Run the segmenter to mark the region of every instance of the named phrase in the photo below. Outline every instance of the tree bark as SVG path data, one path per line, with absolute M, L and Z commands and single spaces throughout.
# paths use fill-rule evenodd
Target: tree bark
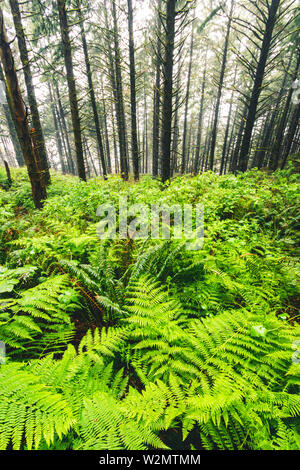
M 204 104 L 205 90 L 206 84 L 207 62 L 207 55 L 208 47 L 206 50 L 205 58 L 205 62 L 202 82 L 201 97 L 200 108 L 198 118 L 197 138 L 196 147 L 194 165 L 194 174 L 197 174 L 199 170 L 199 163 L 200 151 L 202 135 L 202 128 L 203 114 Z
M 93 113 L 98 149 L 100 157 L 104 179 L 106 179 L 107 175 L 107 170 L 102 139 L 99 118 L 96 101 L 91 67 L 88 49 L 85 31 L 84 24 L 84 20 L 81 9 L 81 5 L 80 0 L 76 0 L 76 5 L 80 22 L 82 45 L 84 54 L 86 70 L 88 81 L 90 99 Z
M 278 167 L 280 157 L 280 153 L 282 138 L 283 137 L 289 111 L 293 90 L 291 86 L 286 100 L 284 109 L 280 117 L 278 125 L 276 129 L 276 133 L 275 137 L 271 151 L 271 158 L 269 164 L 269 170 L 275 171 Z M 300 63 L 300 54 L 298 56 L 296 67 L 292 79 L 292 83 L 297 79 Z
M 173 110 L 172 106 L 173 88 L 173 77 L 175 36 L 176 1 L 177 0 L 167 0 L 166 9 L 165 39 L 164 48 L 163 75 L 164 79 L 163 88 L 162 123 L 162 136 L 161 140 L 162 150 L 162 164 L 161 175 L 163 184 L 170 179 L 170 155 L 171 145 L 172 123 L 172 114 Z
M 68 23 L 66 9 L 66 0 L 57 0 L 59 14 L 60 28 L 61 32 L 62 46 L 67 74 L 67 79 L 69 95 L 69 99 L 71 112 L 76 154 L 78 174 L 79 178 L 86 182 L 86 175 L 84 162 L 80 120 L 75 79 L 74 75 L 72 57 L 71 44 L 69 36 Z
M 157 42 L 156 49 L 157 47 L 156 56 L 156 75 L 154 88 L 153 103 L 153 133 L 152 156 L 152 173 L 154 177 L 158 176 L 159 149 L 160 129 L 159 122 L 160 124 L 160 97 L 161 75 L 161 25 L 160 14 L 161 4 L 161 0 L 158 0 L 158 4 L 157 25 Z
M 32 190 L 33 199 L 36 208 L 41 208 L 43 204 L 43 200 L 47 198 L 45 181 L 41 174 L 43 170 L 39 166 L 39 162 L 36 155 L 29 128 L 27 113 L 25 109 L 24 104 L 19 85 L 13 58 L 11 51 L 4 24 L 2 8 L 0 11 L 0 54 L 6 79 L 6 83 L 11 103 L 16 125 L 16 129 L 23 155 L 27 168 Z
M 48 86 L 50 101 L 50 103 L 53 119 L 55 134 L 56 141 L 59 158 L 61 166 L 61 170 L 64 174 L 66 171 L 65 163 L 63 157 L 63 148 L 61 138 L 59 131 L 59 128 L 56 114 L 55 109 L 55 105 L 54 103 L 52 91 L 50 83 L 48 81 Z
M 116 9 L 115 0 L 112 0 L 112 13 L 114 26 L 113 33 L 115 56 L 114 70 L 115 70 L 116 98 L 117 117 L 119 138 L 120 155 L 121 173 L 124 180 L 128 180 L 128 168 L 127 151 L 126 130 L 125 115 L 123 93 L 122 77 L 121 68 L 121 60 L 118 34 L 117 16 Z
M 227 143 L 229 132 L 231 117 L 233 101 L 234 91 L 233 89 L 230 99 L 230 104 L 227 121 L 223 146 L 221 162 L 220 169 L 220 175 L 222 175 L 224 170 L 225 166 L 226 155 Z M 237 73 L 237 68 L 236 66 L 235 72 L 233 86 L 234 89 L 235 86 L 236 79 Z
M 214 120 L 212 131 L 211 143 L 210 154 L 210 158 L 209 169 L 213 172 L 214 165 L 215 149 L 216 143 L 219 114 L 220 105 L 222 93 L 225 74 L 227 58 L 229 42 L 229 38 L 231 29 L 232 17 L 234 5 L 234 1 L 232 0 L 231 5 L 227 27 L 223 54 L 222 61 L 217 97 Z
M 41 162 L 42 170 L 44 173 L 45 183 L 50 184 L 50 175 L 47 154 L 43 132 L 41 124 L 35 92 L 33 83 L 29 57 L 26 42 L 19 6 L 17 0 L 9 0 L 17 37 L 21 61 L 22 63 L 30 110 L 31 110 L 31 118 L 35 136 L 34 137 L 36 144 L 36 150 L 39 155 L 39 158 Z
M 127 0 L 128 6 L 128 19 L 129 41 L 129 47 L 130 69 L 130 84 L 131 106 L 131 126 L 132 140 L 131 144 L 132 148 L 132 157 L 134 176 L 136 182 L 139 178 L 139 154 L 137 132 L 137 122 L 136 99 L 136 83 L 135 60 L 134 40 L 133 33 L 133 19 L 132 0 Z
M 4 84 L 7 103 L 3 103 L 2 105 L 7 123 L 9 130 L 11 140 L 14 148 L 16 160 L 19 167 L 24 167 L 25 163 L 23 156 L 22 151 L 16 130 L 16 126 L 12 110 L 12 106 L 10 97 L 7 88 L 1 64 L 0 65 L 0 79 Z
M 183 132 L 182 153 L 181 170 L 181 174 L 184 174 L 186 170 L 186 151 L 187 129 L 187 121 L 188 111 L 190 92 L 190 87 L 192 67 L 193 52 L 194 46 L 194 35 L 193 22 L 192 24 L 192 28 L 190 48 L 189 62 L 187 82 L 187 86 L 185 100 L 184 126 Z M 194 16 L 193 20 L 195 17 L 195 9 L 194 12 Z
M 300 113 L 300 104 L 297 104 L 293 112 L 285 141 L 285 148 L 282 162 L 281 169 L 283 169 L 287 161 L 292 146 L 295 133 L 296 133 L 297 127 L 299 125 Z
M 239 170 L 243 172 L 247 170 L 249 155 L 250 144 L 256 116 L 257 108 L 263 82 L 267 60 L 269 55 L 273 32 L 277 16 L 277 11 L 281 0 L 272 0 L 271 4 L 268 8 L 268 17 L 266 22 L 263 40 L 258 63 L 255 75 L 254 83 L 249 104 L 248 112 L 243 139 L 241 144 L 240 157 L 238 167 Z

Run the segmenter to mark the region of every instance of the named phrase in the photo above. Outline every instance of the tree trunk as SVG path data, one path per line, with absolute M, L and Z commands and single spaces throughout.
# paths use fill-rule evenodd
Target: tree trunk
M 68 164 L 70 168 L 73 175 L 76 175 L 76 170 L 74 162 L 72 156 L 72 151 L 70 143 L 68 127 L 67 126 L 64 109 L 62 104 L 61 99 L 58 83 L 55 81 L 54 86 L 55 84 L 55 91 L 57 102 L 57 115 L 61 124 L 61 125 L 63 132 L 62 131 L 63 140 L 65 140 L 66 144 L 66 148 L 67 152 L 66 153 Z
M 167 0 L 166 10 L 165 39 L 164 50 L 163 73 L 164 80 L 163 87 L 162 123 L 162 137 L 161 141 L 162 149 L 162 164 L 161 175 L 163 184 L 170 179 L 170 154 L 171 146 L 172 124 L 172 118 L 173 76 L 174 59 L 175 33 L 176 4 L 176 0 Z
M 5 85 L 5 91 L 7 103 L 3 103 L 2 105 L 7 123 L 9 130 L 11 140 L 14 148 L 16 160 L 19 167 L 25 166 L 25 163 L 22 152 L 20 144 L 16 130 L 16 126 L 12 110 L 12 106 L 9 94 L 7 88 L 1 64 L 0 65 L 0 79 Z
M 244 104 L 244 106 L 242 114 L 239 128 L 233 151 L 231 158 L 230 167 L 230 171 L 234 173 L 236 172 L 239 158 L 240 148 L 243 136 L 244 129 L 245 125 L 245 120 L 246 120 L 245 116 L 247 112 L 248 106 L 247 104 Z
M 10 188 L 12 183 L 11 175 L 9 166 L 6 160 L 4 160 L 4 164 L 7 176 L 7 184 L 8 188 Z
M 210 158 L 209 169 L 213 172 L 214 164 L 215 148 L 216 144 L 217 132 L 219 116 L 219 112 L 222 93 L 223 86 L 226 67 L 228 49 L 229 43 L 229 39 L 231 27 L 233 10 L 234 6 L 234 1 L 232 0 L 231 5 L 227 27 L 223 54 L 220 77 L 217 96 L 217 100 L 215 110 L 214 122 L 212 132 L 210 154 Z
M 296 133 L 297 127 L 299 125 L 300 113 L 300 104 L 297 104 L 292 114 L 291 120 L 290 123 L 285 142 L 285 149 L 282 162 L 281 169 L 283 169 L 287 161 L 292 146 L 295 133 Z
M 67 74 L 67 80 L 72 121 L 74 137 L 77 161 L 78 175 L 83 181 L 86 181 L 86 177 L 83 153 L 81 130 L 76 87 L 73 69 L 72 55 L 70 38 L 69 37 L 68 23 L 66 9 L 66 0 L 57 0 L 59 14 L 60 28 L 61 32 L 62 46 Z
M 208 47 L 206 50 L 205 58 L 205 62 L 202 82 L 201 97 L 200 107 L 198 119 L 197 137 L 196 148 L 194 164 L 194 174 L 197 174 L 199 170 L 199 160 L 201 143 L 202 133 L 202 128 L 203 114 L 204 104 L 205 90 L 206 84 L 207 62 L 207 55 Z
M 223 146 L 221 162 L 220 171 L 220 175 L 222 175 L 225 167 L 226 153 L 228 136 L 229 134 L 230 123 L 232 110 L 234 91 L 233 89 L 230 99 L 230 104 L 227 121 Z M 234 89 L 235 86 L 236 79 L 237 73 L 237 68 L 236 66 L 235 72 L 233 86 Z
M 276 131 L 275 139 L 271 151 L 271 158 L 269 164 L 269 170 L 275 171 L 278 167 L 280 156 L 280 152 L 282 139 L 284 134 L 284 130 L 286 125 L 290 105 L 293 92 L 293 88 L 290 87 L 283 112 L 280 118 Z M 300 54 L 297 60 L 296 68 L 293 75 L 292 82 L 297 79 L 300 63 Z
M 50 184 L 50 175 L 45 142 L 38 109 L 32 77 L 31 69 L 24 31 L 22 24 L 21 14 L 17 0 L 9 0 L 17 37 L 21 61 L 22 63 L 30 110 L 31 110 L 31 118 L 35 136 L 36 146 L 36 150 L 39 155 L 39 157 L 46 184 Z
M 57 146 L 58 153 L 61 166 L 61 169 L 62 173 L 66 173 L 66 169 L 63 157 L 63 150 L 61 138 L 59 131 L 58 123 L 56 114 L 55 109 L 55 105 L 54 103 L 52 91 L 50 83 L 48 81 L 48 86 L 49 92 L 50 102 L 53 119 L 55 134 Z
M 4 24 L 2 9 L 0 9 L 0 53 L 6 79 L 7 88 L 12 106 L 12 109 L 16 125 L 16 129 L 31 183 L 32 192 L 34 203 L 36 208 L 41 208 L 43 204 L 43 201 L 47 196 L 45 181 L 43 177 L 41 177 L 42 168 L 38 168 L 38 160 L 36 157 L 34 147 L 30 133 L 27 116 L 27 113 L 24 106 L 24 102 L 22 97 L 14 64 L 14 60 L 12 55 Z
M 160 96 L 161 74 L 161 28 L 160 10 L 161 8 L 161 0 L 158 0 L 158 5 L 157 26 L 156 65 L 156 74 L 154 90 L 153 103 L 153 137 L 152 160 L 152 172 L 153 176 L 158 176 L 159 147 L 160 129 L 159 123 L 160 121 Z
M 106 164 L 101 133 L 98 113 L 96 101 L 91 68 L 90 61 L 87 44 L 85 31 L 84 24 L 84 20 L 81 9 L 81 5 L 80 0 L 76 0 L 76 5 L 80 22 L 82 45 L 84 54 L 86 70 L 88 81 L 90 99 L 93 112 L 94 121 L 96 133 L 97 144 L 101 162 L 104 179 L 106 179 L 107 175 L 107 169 Z
M 132 0 L 127 0 L 128 6 L 128 19 L 129 41 L 129 47 L 130 69 L 130 84 L 131 106 L 131 121 L 132 143 L 131 141 L 132 149 L 132 157 L 134 176 L 136 182 L 139 178 L 139 155 L 137 133 L 137 122 L 136 99 L 136 84 L 135 61 L 134 39 L 133 34 L 133 19 Z
M 117 18 L 115 0 L 112 0 L 112 13 L 114 25 L 113 36 L 114 41 L 115 59 L 114 67 L 115 71 L 116 93 L 116 99 L 117 117 L 119 137 L 120 155 L 121 173 L 124 180 L 128 180 L 128 170 L 127 149 L 126 132 L 125 113 L 124 109 L 123 88 L 122 82 L 121 63 L 120 49 L 119 44 Z
M 112 173 L 111 161 L 110 148 L 109 138 L 108 129 L 107 117 L 106 104 L 104 94 L 103 81 L 101 80 L 102 99 L 103 113 L 104 126 L 105 136 L 106 153 L 107 161 L 107 167 L 108 173 Z
M 187 121 L 188 111 L 190 92 L 190 87 L 192 67 L 193 52 L 194 44 L 194 35 L 193 22 L 192 24 L 192 28 L 190 48 L 189 65 L 188 70 L 187 85 L 185 101 L 184 125 L 183 133 L 182 152 L 181 170 L 181 174 L 184 174 L 186 170 L 186 151 L 187 129 Z M 195 9 L 194 11 L 194 19 L 195 17 Z
M 258 63 L 255 75 L 254 83 L 249 104 L 248 113 L 242 142 L 241 146 L 239 163 L 238 167 L 240 171 L 246 171 L 248 165 L 250 144 L 255 121 L 257 108 L 265 72 L 266 65 L 269 54 L 273 31 L 276 22 L 277 12 L 280 2 L 280 0 L 272 0 L 271 4 L 268 8 L 268 17 L 266 22 L 263 40 Z
M 181 73 L 181 66 L 179 63 L 176 82 L 176 90 L 175 94 L 176 96 L 175 101 L 175 105 L 174 128 L 174 132 L 172 144 L 171 161 L 171 165 L 170 176 L 173 176 L 174 172 L 178 171 L 177 170 L 177 158 L 178 152 L 179 130 L 179 114 L 180 100 L 180 96 L 179 89 L 180 91 Z

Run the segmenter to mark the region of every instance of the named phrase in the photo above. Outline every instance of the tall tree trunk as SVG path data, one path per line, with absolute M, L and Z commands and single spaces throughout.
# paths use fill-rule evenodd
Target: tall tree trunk
M 225 167 L 226 153 L 228 136 L 229 134 L 230 123 L 232 110 L 234 91 L 233 89 L 230 100 L 230 104 L 227 121 L 224 139 L 222 154 L 220 170 L 220 175 L 222 175 Z M 235 87 L 237 72 L 237 68 L 236 66 L 234 77 L 233 88 Z
M 171 163 L 171 168 L 170 175 L 173 176 L 174 172 L 178 171 L 177 170 L 178 143 L 179 139 L 179 114 L 180 98 L 180 94 L 179 89 L 180 91 L 181 71 L 181 66 L 179 63 L 176 82 L 176 90 L 175 94 L 176 96 L 175 101 L 175 105 L 174 128 L 174 132 L 172 144 Z
M 108 173 L 112 173 L 111 161 L 110 148 L 107 119 L 106 100 L 105 102 L 104 91 L 103 82 L 101 79 L 102 102 L 103 110 L 104 129 L 105 135 L 106 154 L 107 160 L 107 167 Z
M 164 79 L 163 88 L 162 123 L 162 136 L 161 140 L 162 150 L 162 164 L 161 175 L 163 183 L 170 179 L 170 158 L 172 129 L 172 114 L 173 110 L 172 106 L 173 90 L 173 74 L 174 62 L 175 32 L 176 4 L 176 0 L 167 0 L 166 9 L 165 40 L 164 47 L 163 75 Z
M 75 80 L 73 68 L 71 45 L 69 34 L 68 23 L 66 9 L 66 0 L 57 0 L 58 9 L 62 42 L 62 46 L 67 74 L 67 80 L 72 121 L 74 137 L 76 153 L 78 176 L 84 181 L 86 181 L 86 177 L 83 153 L 80 118 L 79 113 Z
M 281 165 L 281 169 L 283 169 L 286 163 L 292 147 L 293 141 L 297 128 L 299 124 L 300 114 L 300 104 L 297 104 L 293 112 L 285 141 L 285 148 L 283 156 L 282 164 Z
M 48 87 L 50 100 L 50 104 L 53 118 L 54 127 L 56 140 L 58 153 L 61 166 L 62 173 L 66 173 L 66 169 L 63 157 L 63 150 L 61 138 L 59 131 L 59 128 L 56 114 L 55 109 L 55 103 L 54 103 L 52 91 L 50 83 L 48 81 Z
M 16 125 L 16 129 L 23 155 L 27 168 L 32 190 L 33 199 L 36 208 L 41 208 L 43 204 L 43 201 L 47 196 L 45 181 L 43 177 L 41 177 L 42 168 L 38 167 L 39 162 L 36 156 L 34 147 L 30 133 L 26 110 L 25 109 L 24 104 L 19 85 L 13 58 L 11 51 L 4 24 L 2 8 L 0 11 L 0 54 L 6 79 L 6 83 L 11 103 Z
M 187 86 L 185 100 L 184 126 L 183 132 L 182 153 L 181 169 L 181 173 L 184 174 L 186 170 L 186 151 L 187 129 L 187 123 L 188 111 L 190 92 L 190 87 L 192 67 L 193 52 L 194 44 L 194 33 L 193 22 L 192 24 L 192 28 L 190 48 L 189 62 L 187 82 Z M 194 15 L 193 20 L 195 17 L 195 9 L 194 11 Z
M 112 138 L 113 136 L 114 153 L 115 169 L 115 173 L 119 173 L 120 167 L 119 169 L 118 152 L 116 141 L 117 143 L 117 141 L 115 125 L 115 116 L 113 110 L 113 106 L 111 111 L 112 119 L 112 129 L 113 133 Z
M 230 134 L 229 142 L 227 146 L 226 153 L 225 162 L 224 167 L 223 174 L 226 174 L 227 172 L 228 163 L 230 163 L 229 161 L 229 157 L 231 153 L 232 149 L 232 144 L 234 140 L 234 135 L 237 117 L 237 111 L 236 109 L 234 116 L 233 122 Z
M 152 158 L 152 172 L 153 176 L 158 176 L 159 147 L 160 131 L 159 133 L 160 127 L 159 125 L 160 121 L 160 96 L 161 74 L 161 28 L 161 21 L 160 16 L 161 4 L 161 0 L 158 0 L 157 9 L 158 7 L 157 22 L 157 42 L 156 49 L 157 47 L 156 56 L 156 75 L 154 88 L 153 103 L 153 135 Z
M 98 113 L 95 95 L 92 73 L 89 55 L 88 50 L 84 25 L 84 20 L 81 9 L 81 0 L 76 0 L 76 5 L 78 13 L 80 24 L 81 35 L 83 51 L 84 52 L 85 64 L 88 82 L 90 99 L 93 113 L 98 149 L 100 157 L 102 168 L 104 178 L 106 179 L 107 173 L 107 169 L 106 164 L 101 133 Z
M 273 32 L 277 16 L 277 11 L 281 0 L 272 0 L 271 4 L 268 8 L 268 17 L 266 22 L 263 40 L 258 63 L 255 75 L 254 83 L 249 104 L 248 112 L 243 139 L 241 145 L 239 164 L 238 167 L 240 171 L 246 171 L 248 165 L 250 144 L 256 116 L 257 108 L 265 72 L 266 65 L 269 54 Z
M 121 68 L 121 60 L 119 42 L 119 38 L 115 0 L 111 0 L 113 21 L 114 25 L 113 34 L 115 57 L 115 61 L 114 65 L 115 71 L 116 95 L 116 99 L 117 117 L 119 138 L 120 156 L 120 160 L 122 177 L 126 180 L 128 180 L 128 168 L 127 151 L 126 130 L 125 115 L 123 93 L 122 77 Z
M 57 102 L 57 113 L 59 120 L 61 123 L 62 131 L 63 129 L 62 135 L 65 140 L 66 144 L 67 153 L 66 154 L 68 162 L 68 166 L 69 166 L 73 175 L 76 175 L 76 170 L 74 162 L 72 157 L 72 153 L 69 136 L 69 133 L 65 116 L 65 114 L 61 99 L 59 88 L 57 81 L 56 80 L 54 84 L 55 86 L 55 91 Z
M 276 131 L 275 137 L 271 151 L 271 157 L 269 165 L 269 169 L 275 171 L 278 167 L 280 157 L 280 153 L 282 138 L 286 124 L 289 110 L 293 91 L 292 87 L 290 87 L 288 95 L 285 104 L 284 109 L 281 115 Z M 296 67 L 292 78 L 292 82 L 297 79 L 300 63 L 300 54 L 298 57 Z
M 272 121 L 275 117 L 275 113 L 272 114 L 270 110 L 265 119 L 263 124 L 260 138 L 257 144 L 255 154 L 251 166 L 253 169 L 256 165 L 260 170 L 264 163 L 266 153 L 268 149 L 268 145 L 271 137 L 271 133 L 270 131 L 273 127 Z
M 54 103 L 54 110 L 56 117 L 59 130 L 59 134 L 63 149 L 65 157 L 67 164 L 68 171 L 69 173 L 74 175 L 75 173 L 74 167 L 71 156 L 69 152 L 66 139 L 65 134 L 61 120 L 61 117 L 55 102 Z
M 233 10 L 234 6 L 234 1 L 232 0 L 231 5 L 227 27 L 223 54 L 222 61 L 221 70 L 218 89 L 214 120 L 212 132 L 210 154 L 210 158 L 209 169 L 213 172 L 214 165 L 215 149 L 216 143 L 219 114 L 220 105 L 225 74 L 227 58 L 230 32 L 231 28 Z
M 9 0 L 17 37 L 21 61 L 22 63 L 24 75 L 28 98 L 31 114 L 31 118 L 34 130 L 36 146 L 36 152 L 38 153 L 44 175 L 45 183 L 50 184 L 50 176 L 45 142 L 38 109 L 32 77 L 30 63 L 22 21 L 19 6 L 17 0 Z
M 240 124 L 235 143 L 233 152 L 231 157 L 230 168 L 230 172 L 236 173 L 237 167 L 239 156 L 241 143 L 242 141 L 245 124 L 246 118 L 245 118 L 247 111 L 248 107 L 247 102 L 244 106 L 242 113 L 241 118 Z
M 136 182 L 139 178 L 139 152 L 138 148 L 137 127 L 136 95 L 136 83 L 135 60 L 134 40 L 133 33 L 133 19 L 132 0 L 127 0 L 128 6 L 128 19 L 129 41 L 129 47 L 130 69 L 130 84 L 131 106 L 131 129 L 132 139 L 131 143 L 132 149 L 132 157 L 134 176 Z
M 265 155 L 270 153 L 272 145 L 271 145 L 274 132 L 274 128 L 278 119 L 278 115 L 280 114 L 280 108 L 282 105 L 281 101 L 285 88 L 288 72 L 286 72 L 284 76 L 279 94 L 273 107 L 273 112 L 269 111 L 263 127 L 263 131 L 259 145 L 257 145 L 258 148 L 255 153 L 251 167 L 254 167 L 258 162 L 258 166 L 259 170 L 263 165 L 265 160 Z M 272 156 L 271 156 L 269 167 L 270 167 Z
M 207 62 L 207 57 L 208 47 L 206 50 L 205 58 L 205 62 L 202 83 L 200 108 L 198 118 L 197 138 L 194 164 L 194 174 L 198 173 L 199 169 L 199 160 L 201 143 L 202 135 L 202 128 L 203 114 L 204 104 L 205 90 L 206 84 Z
M 7 176 L 7 183 L 8 187 L 11 187 L 12 182 L 10 169 L 8 164 L 6 160 L 4 160 L 4 164 Z
M 25 162 L 23 156 L 22 151 L 16 130 L 16 126 L 12 110 L 12 106 L 10 97 L 7 88 L 1 64 L 0 65 L 0 79 L 5 85 L 6 103 L 3 103 L 2 105 L 7 123 L 9 130 L 10 136 L 14 149 L 17 163 L 19 167 L 25 166 Z

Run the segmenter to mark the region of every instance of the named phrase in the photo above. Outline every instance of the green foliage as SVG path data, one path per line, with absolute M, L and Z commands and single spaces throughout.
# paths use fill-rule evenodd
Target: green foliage
M 32 288 L 18 291 L 14 297 L 7 297 L 7 293 L 11 294 L 14 288 L 20 281 L 16 276 L 29 276 L 36 268 L 30 267 L 11 270 L 3 269 L 0 277 L 4 280 L 0 284 L 0 340 L 5 342 L 8 347 L 12 349 L 11 354 L 20 354 L 20 350 L 24 351 L 23 356 L 33 357 L 42 353 L 57 350 L 67 344 L 73 336 L 73 328 L 70 315 L 78 306 L 76 293 L 69 289 L 69 281 L 67 276 L 58 276 L 52 277 Z
M 85 183 L 67 176 L 53 175 L 48 199 L 42 211 L 34 211 L 29 203 L 30 189 L 21 170 L 15 173 L 11 190 L 0 189 L 1 250 L 0 255 L 0 341 L 5 341 L 7 352 L 6 363 L 0 366 L 0 449 L 145 449 L 150 448 L 299 450 L 300 412 L 300 366 L 295 360 L 300 333 L 297 309 L 299 266 L 295 253 L 297 241 L 297 179 L 289 170 L 277 171 L 272 176 L 253 170 L 241 175 L 217 176 L 211 172 L 195 177 L 176 177 L 163 192 L 158 182 L 147 177 L 133 185 L 113 176 L 104 182 L 96 178 Z M 128 203 L 168 204 L 203 203 L 205 208 L 205 242 L 201 251 L 188 251 L 180 240 L 98 240 L 96 208 L 104 202 L 118 207 L 119 195 L 128 196 Z

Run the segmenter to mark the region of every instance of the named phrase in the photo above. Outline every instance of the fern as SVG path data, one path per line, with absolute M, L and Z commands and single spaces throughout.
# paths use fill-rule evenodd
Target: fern
M 64 297 L 69 287 L 68 277 L 64 276 L 55 276 L 32 288 L 19 292 L 16 298 L 8 297 L 1 299 L 0 322 L 1 320 L 0 340 L 4 341 L 10 348 L 23 350 L 32 355 L 53 350 L 58 350 L 61 346 L 66 344 L 72 339 L 73 333 L 73 328 L 71 320 L 71 314 L 78 305 L 63 301 Z

